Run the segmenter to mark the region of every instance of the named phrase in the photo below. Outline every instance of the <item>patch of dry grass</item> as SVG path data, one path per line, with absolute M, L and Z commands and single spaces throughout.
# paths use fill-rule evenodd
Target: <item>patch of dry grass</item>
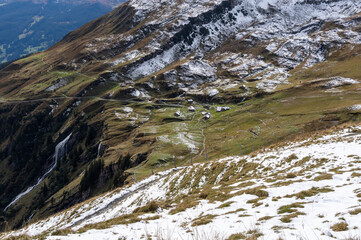
M 263 236 L 263 232 L 262 234 L 259 229 L 254 229 L 247 231 L 247 233 L 248 235 L 246 239 L 249 240 L 253 240 L 257 239 L 262 236 Z
M 69 228 L 64 228 L 66 229 L 59 229 L 53 232 L 51 235 L 56 236 L 67 236 L 67 235 L 76 233 L 75 231 Z
M 138 208 L 133 211 L 133 213 L 153 213 L 160 207 L 160 203 L 155 201 L 150 201 L 152 202 L 147 203 L 145 206 L 141 207 Z
M 298 211 L 296 211 L 291 214 L 286 215 L 281 218 L 280 221 L 285 222 L 283 223 L 288 223 L 292 221 L 292 219 L 298 217 L 300 215 L 305 215 L 305 213 Z
M 337 223 L 331 226 L 331 229 L 334 231 L 338 231 L 336 232 L 340 231 L 344 231 L 348 230 L 348 224 L 345 222 L 339 222 L 341 223 Z
M 209 223 L 212 222 L 213 219 L 219 215 L 215 215 L 207 214 L 209 215 L 205 215 L 195 219 L 191 222 L 193 222 L 192 225 L 193 227 L 196 226 L 204 225 Z
M 228 207 L 233 203 L 235 202 L 233 201 L 228 201 L 230 202 L 226 202 L 217 207 L 217 209 L 227 208 Z
M 278 214 L 287 213 L 291 213 L 296 212 L 298 211 L 294 208 L 304 208 L 303 204 L 305 203 L 293 203 L 293 204 L 281 206 L 278 210 Z
M 197 200 L 195 196 L 191 197 L 187 197 L 187 196 L 183 198 L 181 197 L 179 197 L 183 200 L 178 203 L 177 203 L 176 207 L 170 210 L 169 214 L 173 214 L 171 215 L 187 210 L 185 209 L 191 208 L 197 205 L 199 201 Z
M 352 215 L 359 215 L 357 214 L 361 213 L 361 208 L 359 208 L 355 209 L 348 212 Z
M 321 174 L 313 179 L 315 181 L 329 180 L 332 179 L 333 175 L 328 173 L 326 174 Z
M 4 239 L 7 240 L 32 240 L 32 236 L 31 238 L 30 236 L 25 234 L 26 235 L 12 236 L 11 237 Z
M 286 178 L 295 178 L 298 176 L 294 173 L 288 173 L 286 176 Z
M 260 218 L 259 217 L 258 221 L 266 221 L 270 219 L 274 218 L 274 216 L 265 216 Z
M 290 156 L 285 159 L 285 161 L 289 163 L 290 162 L 293 160 L 299 159 L 298 158 L 296 154 L 291 154 Z
M 245 190 L 246 195 L 247 194 L 254 195 L 260 198 L 264 198 L 269 196 L 269 193 L 266 191 L 259 188 L 253 188 L 251 189 Z
M 326 187 L 322 188 L 321 188 L 314 187 L 308 190 L 302 191 L 298 193 L 290 195 L 288 195 L 284 196 L 288 198 L 295 197 L 298 199 L 303 199 L 307 197 L 311 197 L 316 195 L 320 193 L 325 193 L 335 191 L 331 189 Z
M 246 239 L 246 235 L 245 235 L 242 233 L 236 233 L 238 234 L 233 234 L 228 237 L 227 240 L 233 240 Z

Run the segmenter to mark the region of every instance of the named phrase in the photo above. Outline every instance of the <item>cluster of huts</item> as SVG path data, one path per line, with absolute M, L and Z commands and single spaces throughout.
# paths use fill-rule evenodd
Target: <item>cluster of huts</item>
M 210 115 L 209 111 L 203 111 L 201 112 L 203 120 L 207 120 L 211 118 L 211 113 Z M 230 107 L 224 106 L 226 107 L 216 107 L 216 112 L 222 112 L 230 110 Z M 192 105 L 188 107 L 188 111 L 191 112 L 196 112 L 196 108 Z M 206 110 L 210 110 L 211 108 L 211 106 L 209 105 L 203 105 L 203 108 Z M 179 111 L 178 111 L 174 113 L 174 116 L 179 117 L 181 116 L 181 112 Z M 191 99 L 189 99 L 187 100 L 188 104 L 193 104 L 194 101 Z

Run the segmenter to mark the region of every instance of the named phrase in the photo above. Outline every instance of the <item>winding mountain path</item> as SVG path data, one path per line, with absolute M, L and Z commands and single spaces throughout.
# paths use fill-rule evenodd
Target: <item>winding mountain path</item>
M 55 97 L 43 98 L 33 99 L 13 100 L 15 99 L 9 100 L 9 101 L 2 97 L 0 97 L 0 104 L 14 104 L 25 103 L 40 102 L 58 100 L 76 99 L 81 100 L 92 100 L 94 99 L 100 101 L 113 102 L 134 103 L 139 103 L 139 100 L 131 99 L 124 100 L 118 99 L 110 99 L 94 96 L 79 97 L 75 96 L 64 96 L 62 97 Z M 159 106 L 178 107 L 184 107 L 183 105 L 177 104 L 163 104 L 157 103 L 153 105 Z

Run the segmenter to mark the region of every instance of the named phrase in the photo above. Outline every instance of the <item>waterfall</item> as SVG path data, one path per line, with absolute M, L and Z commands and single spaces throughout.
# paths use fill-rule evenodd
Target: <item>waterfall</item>
M 36 184 L 30 187 L 25 191 L 16 196 L 12 202 L 8 205 L 5 207 L 4 211 L 5 211 L 11 206 L 15 203 L 21 198 L 25 195 L 27 194 L 40 184 L 54 169 L 56 167 L 58 160 L 63 158 L 66 153 L 66 145 L 70 138 L 72 134 L 71 132 L 64 140 L 57 144 L 54 155 L 52 156 L 53 162 L 49 169 L 47 170 L 45 174 L 37 180 Z
M 97 157 L 90 162 L 87 166 L 86 169 L 96 160 L 100 157 L 101 153 L 100 155 L 101 151 L 102 143 L 100 140 L 98 147 L 97 153 Z M 85 172 L 85 170 L 83 170 L 78 176 L 78 177 L 82 176 Z
M 35 213 L 32 213 L 30 217 L 28 218 L 27 222 L 28 224 L 33 217 Z
M 102 144 L 103 143 L 99 142 L 97 155 L 96 159 L 98 159 L 100 157 L 100 153 Z

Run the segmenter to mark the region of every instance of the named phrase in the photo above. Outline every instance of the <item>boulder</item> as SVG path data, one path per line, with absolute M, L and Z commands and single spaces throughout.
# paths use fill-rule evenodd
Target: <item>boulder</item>
M 216 89 L 211 89 L 207 91 L 207 95 L 210 97 L 214 97 L 215 96 L 220 92 Z

